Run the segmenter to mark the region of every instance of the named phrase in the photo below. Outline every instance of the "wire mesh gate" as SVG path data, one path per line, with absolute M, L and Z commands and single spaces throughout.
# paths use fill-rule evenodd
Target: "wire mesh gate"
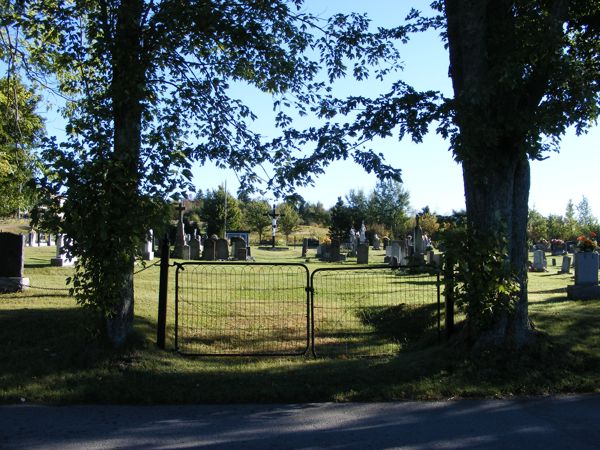
M 303 355 L 309 353 L 322 356 L 370 356 L 394 354 L 413 336 L 440 330 L 440 285 L 439 272 L 431 268 L 416 274 L 414 268 L 391 268 L 387 266 L 342 267 L 315 269 L 311 275 L 306 265 L 290 263 L 240 263 L 187 262 L 176 264 L 175 345 L 179 352 L 191 355 Z

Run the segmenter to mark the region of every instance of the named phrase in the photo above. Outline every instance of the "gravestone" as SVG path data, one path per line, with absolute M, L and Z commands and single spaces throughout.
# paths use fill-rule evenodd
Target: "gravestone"
M 202 257 L 203 260 L 212 261 L 216 260 L 216 246 L 217 238 L 210 236 L 212 237 L 207 238 L 204 242 Z
M 28 234 L 27 244 L 28 246 L 32 246 L 35 244 L 36 240 L 36 232 L 33 230 L 31 230 Z
M 227 239 L 221 238 L 216 241 L 215 250 L 215 259 L 218 260 L 227 260 L 229 257 L 229 247 Z
M 24 277 L 24 259 L 25 235 L 4 232 L 0 232 L 0 292 L 15 292 L 20 291 L 29 287 L 29 279 Z
M 201 238 L 197 236 L 193 236 L 189 244 L 190 250 L 190 260 L 199 260 L 201 257 L 202 251 L 202 247 L 200 239 Z
M 179 213 L 179 217 L 177 227 L 173 257 L 179 259 L 190 260 L 190 248 L 187 244 L 185 235 L 183 219 L 183 212 L 185 208 L 181 202 L 176 209 Z
M 239 236 L 232 236 L 230 239 L 231 243 L 233 259 L 244 261 L 247 259 L 247 246 L 246 241 L 243 237 Z
M 241 261 L 246 261 L 248 257 L 247 252 L 247 247 L 243 246 L 237 246 L 234 253 L 233 254 L 235 259 Z
M 567 274 L 570 273 L 571 259 L 571 257 L 567 256 L 563 256 L 561 268 L 559 272 L 559 273 L 563 274 Z
M 146 240 L 142 244 L 142 259 L 148 261 L 152 261 L 154 258 L 154 244 L 153 246 L 154 238 L 153 231 L 151 228 L 146 236 Z
M 349 256 L 351 257 L 355 257 L 358 243 L 358 240 L 357 235 L 355 230 L 352 226 L 348 234 L 348 238 L 350 247 Z
M 357 264 L 368 264 L 368 261 L 369 247 L 368 243 L 362 243 L 358 245 L 357 254 Z
M 413 256 L 417 257 L 417 259 L 424 259 L 425 249 L 426 249 L 424 240 L 423 235 L 423 231 L 419 224 L 419 215 L 416 218 L 416 225 L 414 229 L 412 238 L 413 247 L 414 251 Z
M 390 242 L 389 250 L 390 248 L 389 263 L 395 266 L 403 264 L 405 257 L 403 253 L 401 242 L 395 240 Z
M 64 234 L 58 234 L 56 238 L 56 254 L 55 258 L 52 258 L 50 262 L 52 266 L 59 267 L 65 267 L 74 265 L 75 260 L 67 257 L 65 253 L 64 246 L 66 238 Z
M 574 299 L 583 300 L 592 299 L 600 299 L 600 287 L 598 284 L 598 272 L 600 256 L 595 252 L 577 252 L 575 255 L 574 265 L 575 271 L 575 285 L 567 286 L 567 299 Z
M 303 240 L 302 249 L 302 257 L 305 258 L 307 254 L 308 248 L 308 244 L 309 240 L 308 238 L 304 238 Z
M 332 262 L 340 262 L 341 260 L 340 245 L 339 241 L 332 241 L 332 243 L 328 246 L 329 248 L 329 256 L 328 260 Z
M 390 243 L 390 239 L 386 236 L 384 236 L 382 240 L 383 242 L 383 247 L 385 251 L 388 247 Z
M 360 243 L 364 243 L 367 242 L 366 233 L 366 228 L 363 220 L 361 226 L 359 233 L 359 239 Z
M 245 250 L 247 246 L 244 238 L 240 236 L 231 236 L 230 239 L 232 250 L 232 255 L 236 255 L 238 251 L 239 248 L 243 248 Z
M 546 270 L 547 264 L 547 263 L 544 250 L 535 250 L 533 253 L 534 259 L 532 267 L 534 271 L 538 272 L 542 272 Z
M 373 240 L 373 250 L 380 250 L 381 243 L 380 239 L 377 234 L 375 234 Z
M 599 255 L 595 252 L 577 252 L 575 255 L 574 267 L 575 271 L 575 285 L 598 285 L 598 265 Z
M 386 254 L 384 258 L 384 263 L 389 263 L 391 259 L 392 253 L 392 249 L 391 245 L 388 245 L 385 249 Z

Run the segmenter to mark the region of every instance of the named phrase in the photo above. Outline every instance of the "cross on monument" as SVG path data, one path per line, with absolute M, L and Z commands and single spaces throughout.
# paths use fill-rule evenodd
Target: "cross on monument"
M 179 213 L 179 220 L 177 226 L 176 240 L 176 244 L 183 245 L 185 245 L 185 234 L 183 222 L 183 212 L 186 208 L 184 207 L 183 202 L 179 202 L 178 206 L 174 209 Z
M 275 237 L 277 226 L 277 219 L 282 215 L 276 212 L 276 206 L 277 205 L 273 204 L 272 211 L 269 213 L 267 213 L 268 216 L 272 218 L 272 248 L 275 248 Z
M 176 210 L 179 214 L 179 221 L 182 222 L 183 222 L 183 210 L 184 212 L 186 208 L 185 207 L 183 204 L 183 202 L 179 202 L 177 208 L 176 206 Z

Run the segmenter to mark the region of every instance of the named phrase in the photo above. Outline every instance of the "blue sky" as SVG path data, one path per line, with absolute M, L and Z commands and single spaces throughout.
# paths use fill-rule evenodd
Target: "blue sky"
M 447 142 L 431 132 L 420 145 L 407 140 L 398 143 L 397 137 L 377 142 L 374 149 L 383 153 L 390 164 L 401 169 L 404 186 L 410 193 L 412 207 L 417 210 L 427 205 L 437 213 L 445 213 L 464 208 L 464 194 L 461 168 L 453 161 Z M 570 131 L 563 140 L 560 153 L 552 153 L 546 161 L 532 162 L 530 206 L 545 214 L 563 214 L 570 198 L 577 204 L 584 195 L 588 198 L 594 214 L 600 217 L 600 181 L 595 177 L 582 176 L 586 168 L 600 167 L 600 129 L 596 126 L 588 135 L 577 137 Z M 448 76 L 448 58 L 447 53 L 436 33 L 414 35 L 409 44 L 401 48 L 406 70 L 396 75 L 419 89 L 435 89 L 451 96 L 451 82 Z M 376 178 L 367 174 L 351 161 L 341 161 L 332 164 L 317 181 L 314 187 L 302 189 L 298 191 L 307 201 L 321 201 L 327 206 L 333 206 L 338 196 L 343 196 L 351 189 L 362 189 L 368 192 L 375 186 Z M 426 7 L 428 1 L 417 2 L 385 0 L 310 0 L 305 3 L 307 9 L 326 17 L 336 12 L 367 12 L 375 26 L 393 26 L 401 23 L 411 5 Z M 238 185 L 235 174 L 229 171 L 220 170 L 209 165 L 194 168 L 196 186 L 204 190 L 213 188 L 227 180 L 228 190 L 234 192 Z M 268 100 L 246 88 L 240 91 L 244 100 L 257 107 L 262 118 L 270 117 L 270 105 Z M 358 86 L 344 80 L 339 90 L 352 89 L 352 94 L 357 89 L 373 96 L 382 91 L 382 84 L 376 81 L 369 81 Z M 270 134 L 268 120 L 261 120 L 258 125 L 263 133 Z

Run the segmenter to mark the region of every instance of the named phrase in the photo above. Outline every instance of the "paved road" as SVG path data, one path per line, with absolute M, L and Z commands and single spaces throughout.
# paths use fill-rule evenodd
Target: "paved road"
M 194 448 L 217 449 L 308 449 L 321 448 L 344 449 L 386 449 L 390 448 L 427 449 L 483 448 L 488 449 L 587 449 L 600 448 L 600 394 L 529 399 L 478 401 L 416 402 L 380 403 L 261 405 L 136 406 L 74 406 L 56 407 L 32 405 L 16 405 L 0 406 L 0 449 L 187 449 Z

